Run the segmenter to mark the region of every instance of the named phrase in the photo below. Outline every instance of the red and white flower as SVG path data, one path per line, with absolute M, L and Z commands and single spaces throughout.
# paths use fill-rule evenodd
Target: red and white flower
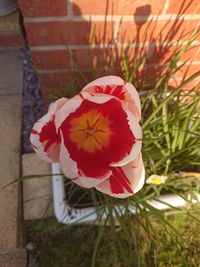
M 67 98 L 61 98 L 51 105 L 47 114 L 45 115 L 35 123 L 30 136 L 30 140 L 33 148 L 37 154 L 40 158 L 46 161 L 53 162 L 59 162 L 60 148 L 60 142 L 61 140 L 60 135 L 56 130 L 54 122 L 56 112 L 67 102 Z
M 114 76 L 108 76 L 93 81 L 83 88 L 82 92 L 69 100 L 65 99 L 58 100 L 50 111 L 40 120 L 35 124 L 31 137 L 32 144 L 37 154 L 45 160 L 56 161 L 60 162 L 63 173 L 74 182 L 84 187 L 90 188 L 93 187 L 102 192 L 115 197 L 124 198 L 129 196 L 140 190 L 144 182 L 144 168 L 141 154 L 142 138 L 142 132 L 139 123 L 141 116 L 141 110 L 139 97 L 135 88 L 129 83 L 125 83 L 121 78 Z

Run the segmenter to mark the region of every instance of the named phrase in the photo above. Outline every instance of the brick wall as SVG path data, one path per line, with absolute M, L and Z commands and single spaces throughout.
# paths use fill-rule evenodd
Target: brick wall
M 20 7 L 24 16 L 25 26 L 33 60 L 38 72 L 42 88 L 43 94 L 46 96 L 48 89 L 54 87 L 63 88 L 68 82 L 72 74 L 78 77 L 78 73 L 73 72 L 68 53 L 68 48 L 72 51 L 78 63 L 84 70 L 90 80 L 90 72 L 89 68 L 91 45 L 93 45 L 93 62 L 99 70 L 99 75 L 105 74 L 102 64 L 102 45 L 108 53 L 107 61 L 111 55 L 111 51 L 117 51 L 117 56 L 113 65 L 120 65 L 121 48 L 127 51 L 128 44 L 131 40 L 133 48 L 130 57 L 141 54 L 141 50 L 145 50 L 146 55 L 145 68 L 138 76 L 138 79 L 160 75 L 164 67 L 167 63 L 175 46 L 175 41 L 179 39 L 184 43 L 193 32 L 198 28 L 200 16 L 199 0 L 107 0 L 73 0 L 69 1 L 65 0 L 19 0 Z M 175 82 L 179 82 L 184 71 L 193 58 L 193 63 L 188 74 L 189 75 L 197 71 L 200 65 L 200 60 L 199 47 L 200 41 L 198 37 L 192 44 L 191 48 L 187 52 L 181 59 L 180 63 L 187 59 L 189 60 L 185 67 L 181 69 L 176 75 Z M 113 74 L 119 74 L 117 68 L 113 72 Z

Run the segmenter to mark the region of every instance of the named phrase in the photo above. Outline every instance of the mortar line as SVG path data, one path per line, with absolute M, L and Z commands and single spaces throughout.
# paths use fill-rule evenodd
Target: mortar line
M 38 69 L 38 73 L 40 74 L 44 74 L 61 73 L 68 73 L 72 71 L 76 71 L 78 70 L 71 68 L 67 68 L 69 69 L 52 69 L 48 70 Z M 147 66 L 151 68 L 152 67 L 156 67 L 154 68 L 158 67 L 156 68 L 167 66 L 170 64 L 168 63 L 164 63 L 166 64 L 147 64 Z M 90 71 L 90 68 L 84 68 L 84 71 Z M 197 61 L 195 65 L 200 65 L 200 61 Z M 99 72 L 101 70 L 104 70 L 104 68 L 98 68 Z M 184 64 L 187 65 L 191 64 L 191 62 L 187 62 L 187 63 Z M 178 66 L 179 65 L 180 65 L 184 62 L 179 62 Z
M 122 47 L 126 48 L 127 47 L 148 47 L 149 45 L 164 46 L 175 46 L 177 45 L 177 41 L 174 41 L 170 42 L 148 42 L 142 43 L 144 42 L 133 44 L 128 43 L 120 44 L 116 43 L 110 44 L 89 45 L 50 45 L 32 46 L 30 47 L 31 51 L 47 51 L 62 50 L 66 50 L 67 48 L 74 49 L 92 49 L 96 48 L 98 49 L 107 48 Z M 200 45 L 200 41 L 193 41 L 191 44 L 191 46 L 198 46 Z M 188 42 L 186 41 L 181 41 L 183 42 L 179 42 L 179 46 L 182 46 Z
M 107 22 L 108 21 L 117 21 L 123 19 L 123 22 L 136 21 L 140 22 L 143 21 L 153 21 L 174 20 L 198 20 L 200 19 L 200 15 L 195 14 L 179 14 L 181 15 L 173 14 L 167 14 L 155 15 L 146 16 L 120 15 L 91 15 L 73 16 L 73 10 L 71 10 L 72 6 L 68 6 L 69 10 L 68 11 L 68 16 L 47 17 L 24 17 L 25 23 L 29 23 L 50 22 L 63 22 L 72 21 L 76 22 L 83 21 L 105 22 L 105 17 Z M 67 5 L 72 4 L 70 0 Z

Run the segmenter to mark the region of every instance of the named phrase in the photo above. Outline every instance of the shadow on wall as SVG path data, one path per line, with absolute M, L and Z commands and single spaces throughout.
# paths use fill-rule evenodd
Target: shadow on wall
M 131 25 L 123 21 L 123 17 L 118 31 L 117 42 L 115 38 L 109 40 L 109 45 L 115 48 L 112 50 L 108 51 L 108 63 L 114 57 L 114 61 L 111 65 L 121 69 L 121 65 L 123 58 L 127 59 L 129 64 L 132 69 L 129 73 L 129 76 L 130 80 L 136 80 L 140 86 L 145 87 L 152 86 L 155 80 L 160 78 L 169 63 L 173 53 L 178 53 L 183 45 L 183 41 L 187 42 L 191 38 L 195 30 L 198 31 L 198 26 L 195 28 L 190 20 L 186 22 L 183 17 L 181 19 L 180 15 L 185 13 L 192 3 L 193 1 L 184 0 L 179 8 L 178 13 L 174 15 L 172 20 L 160 21 L 158 16 L 156 17 L 151 16 L 152 9 L 151 5 L 138 6 L 133 14 L 134 20 Z M 181 58 L 183 61 L 192 60 L 192 56 L 191 52 L 194 47 L 188 47 L 187 52 L 188 54 Z M 104 43 L 104 51 L 109 46 Z M 118 49 L 121 45 L 122 49 Z M 176 79 L 176 75 L 174 75 L 174 79 Z M 133 74 L 130 74 L 132 70 Z M 100 65 L 102 64 L 100 60 Z M 195 54 L 193 54 L 194 58 Z
M 192 36 L 197 28 L 191 19 L 186 21 L 180 15 L 185 13 L 193 1 L 183 0 L 177 15 L 175 13 L 170 20 L 159 20 L 159 16 L 151 16 L 152 10 L 151 4 L 137 7 L 133 15 L 133 21 L 129 22 L 123 21 L 123 15 L 119 25 L 116 36 L 116 29 L 113 22 L 111 26 L 108 20 L 108 8 L 110 4 L 108 0 L 105 13 L 105 20 L 102 34 L 91 21 L 90 37 L 89 39 L 90 51 L 88 54 L 88 60 L 83 63 L 90 62 L 87 66 L 81 62 L 81 58 L 75 55 L 73 60 L 78 64 L 75 66 L 84 69 L 85 76 L 84 79 L 88 79 L 87 71 L 91 73 L 88 67 L 93 66 L 92 70 L 94 78 L 104 75 L 111 74 L 122 75 L 127 80 L 132 81 L 140 88 L 152 88 L 156 80 L 160 78 L 166 70 L 168 66 L 173 54 L 178 54 L 183 46 L 183 42 L 187 42 Z M 187 60 L 192 61 L 191 52 L 195 47 L 189 47 L 186 54 L 180 59 L 183 65 L 181 67 L 184 68 Z M 175 65 L 176 68 L 169 74 L 174 76 L 168 77 L 176 82 L 176 78 L 180 72 L 181 68 Z M 125 69 L 123 62 L 126 64 L 129 69 Z M 114 11 L 114 6 L 111 7 Z M 113 33 L 109 34 L 110 30 Z
M 144 54 L 141 69 L 136 73 L 135 78 L 141 84 L 145 76 L 146 81 L 145 81 L 147 88 L 150 83 L 152 85 L 154 80 L 159 79 L 166 71 L 169 66 L 169 75 L 173 75 L 174 85 L 176 84 L 176 76 L 180 79 L 180 71 L 186 67 L 185 63 L 190 63 L 197 55 L 197 49 L 195 52 L 194 46 L 192 47 L 190 42 L 194 41 L 198 36 L 199 26 L 195 25 L 192 21 L 185 22 L 183 16 L 181 19 L 180 15 L 185 13 L 192 3 L 193 1 L 183 0 L 181 6 L 177 13 L 171 21 L 171 19 L 166 22 L 159 21 L 158 16 L 155 21 L 147 19 L 141 22 L 137 21 L 137 17 L 140 16 L 142 10 L 143 15 L 145 9 L 147 18 L 151 13 L 151 6 L 147 5 L 147 6 L 137 8 L 134 17 L 135 22 L 137 30 L 136 37 L 136 44 L 139 44 L 143 42 L 147 44 L 146 48 L 142 47 Z M 180 57 L 179 58 L 177 63 L 183 64 L 181 66 L 175 65 L 173 70 L 170 70 L 170 66 L 168 65 L 172 63 L 172 57 L 174 57 L 174 61 L 176 56 Z M 187 54 L 180 52 L 184 45 L 188 44 L 188 48 L 186 50 Z M 135 52 L 135 56 L 140 53 L 139 46 L 136 45 Z M 178 74 L 175 72 L 179 72 L 179 75 L 175 75 Z M 180 54 L 183 54 L 181 58 Z M 159 31 L 156 29 L 160 28 Z M 184 69 L 182 72 L 185 73 Z M 194 54 L 192 55 L 193 50 Z M 192 17 L 194 14 L 190 16 Z M 177 84 L 179 83 L 177 80 Z

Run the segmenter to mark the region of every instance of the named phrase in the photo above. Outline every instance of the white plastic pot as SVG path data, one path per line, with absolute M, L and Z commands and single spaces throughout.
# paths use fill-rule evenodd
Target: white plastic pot
M 0 17 L 2 17 L 10 14 L 17 10 L 18 8 L 17 0 L 0 0 Z
M 64 183 L 62 175 L 60 175 L 60 165 L 56 163 L 57 164 L 52 164 L 52 176 L 53 194 L 54 210 L 55 216 L 59 222 L 66 224 L 83 223 L 89 223 L 97 220 L 100 218 L 105 220 L 108 214 L 107 209 L 102 210 L 98 210 L 94 207 L 72 209 L 66 201 Z M 177 207 L 181 207 L 187 204 L 187 201 L 179 196 L 174 194 L 167 194 L 160 197 L 158 201 L 154 200 L 148 202 L 151 206 L 160 210 L 164 210 L 169 209 L 170 206 Z M 122 215 L 125 211 L 124 207 L 118 206 L 114 208 L 119 211 Z M 132 214 L 135 214 L 136 212 L 135 208 L 130 207 L 129 209 Z M 198 193 L 197 198 L 200 202 L 200 196 Z M 195 203 L 198 201 L 193 201 Z M 114 216 L 114 210 L 113 213 Z

